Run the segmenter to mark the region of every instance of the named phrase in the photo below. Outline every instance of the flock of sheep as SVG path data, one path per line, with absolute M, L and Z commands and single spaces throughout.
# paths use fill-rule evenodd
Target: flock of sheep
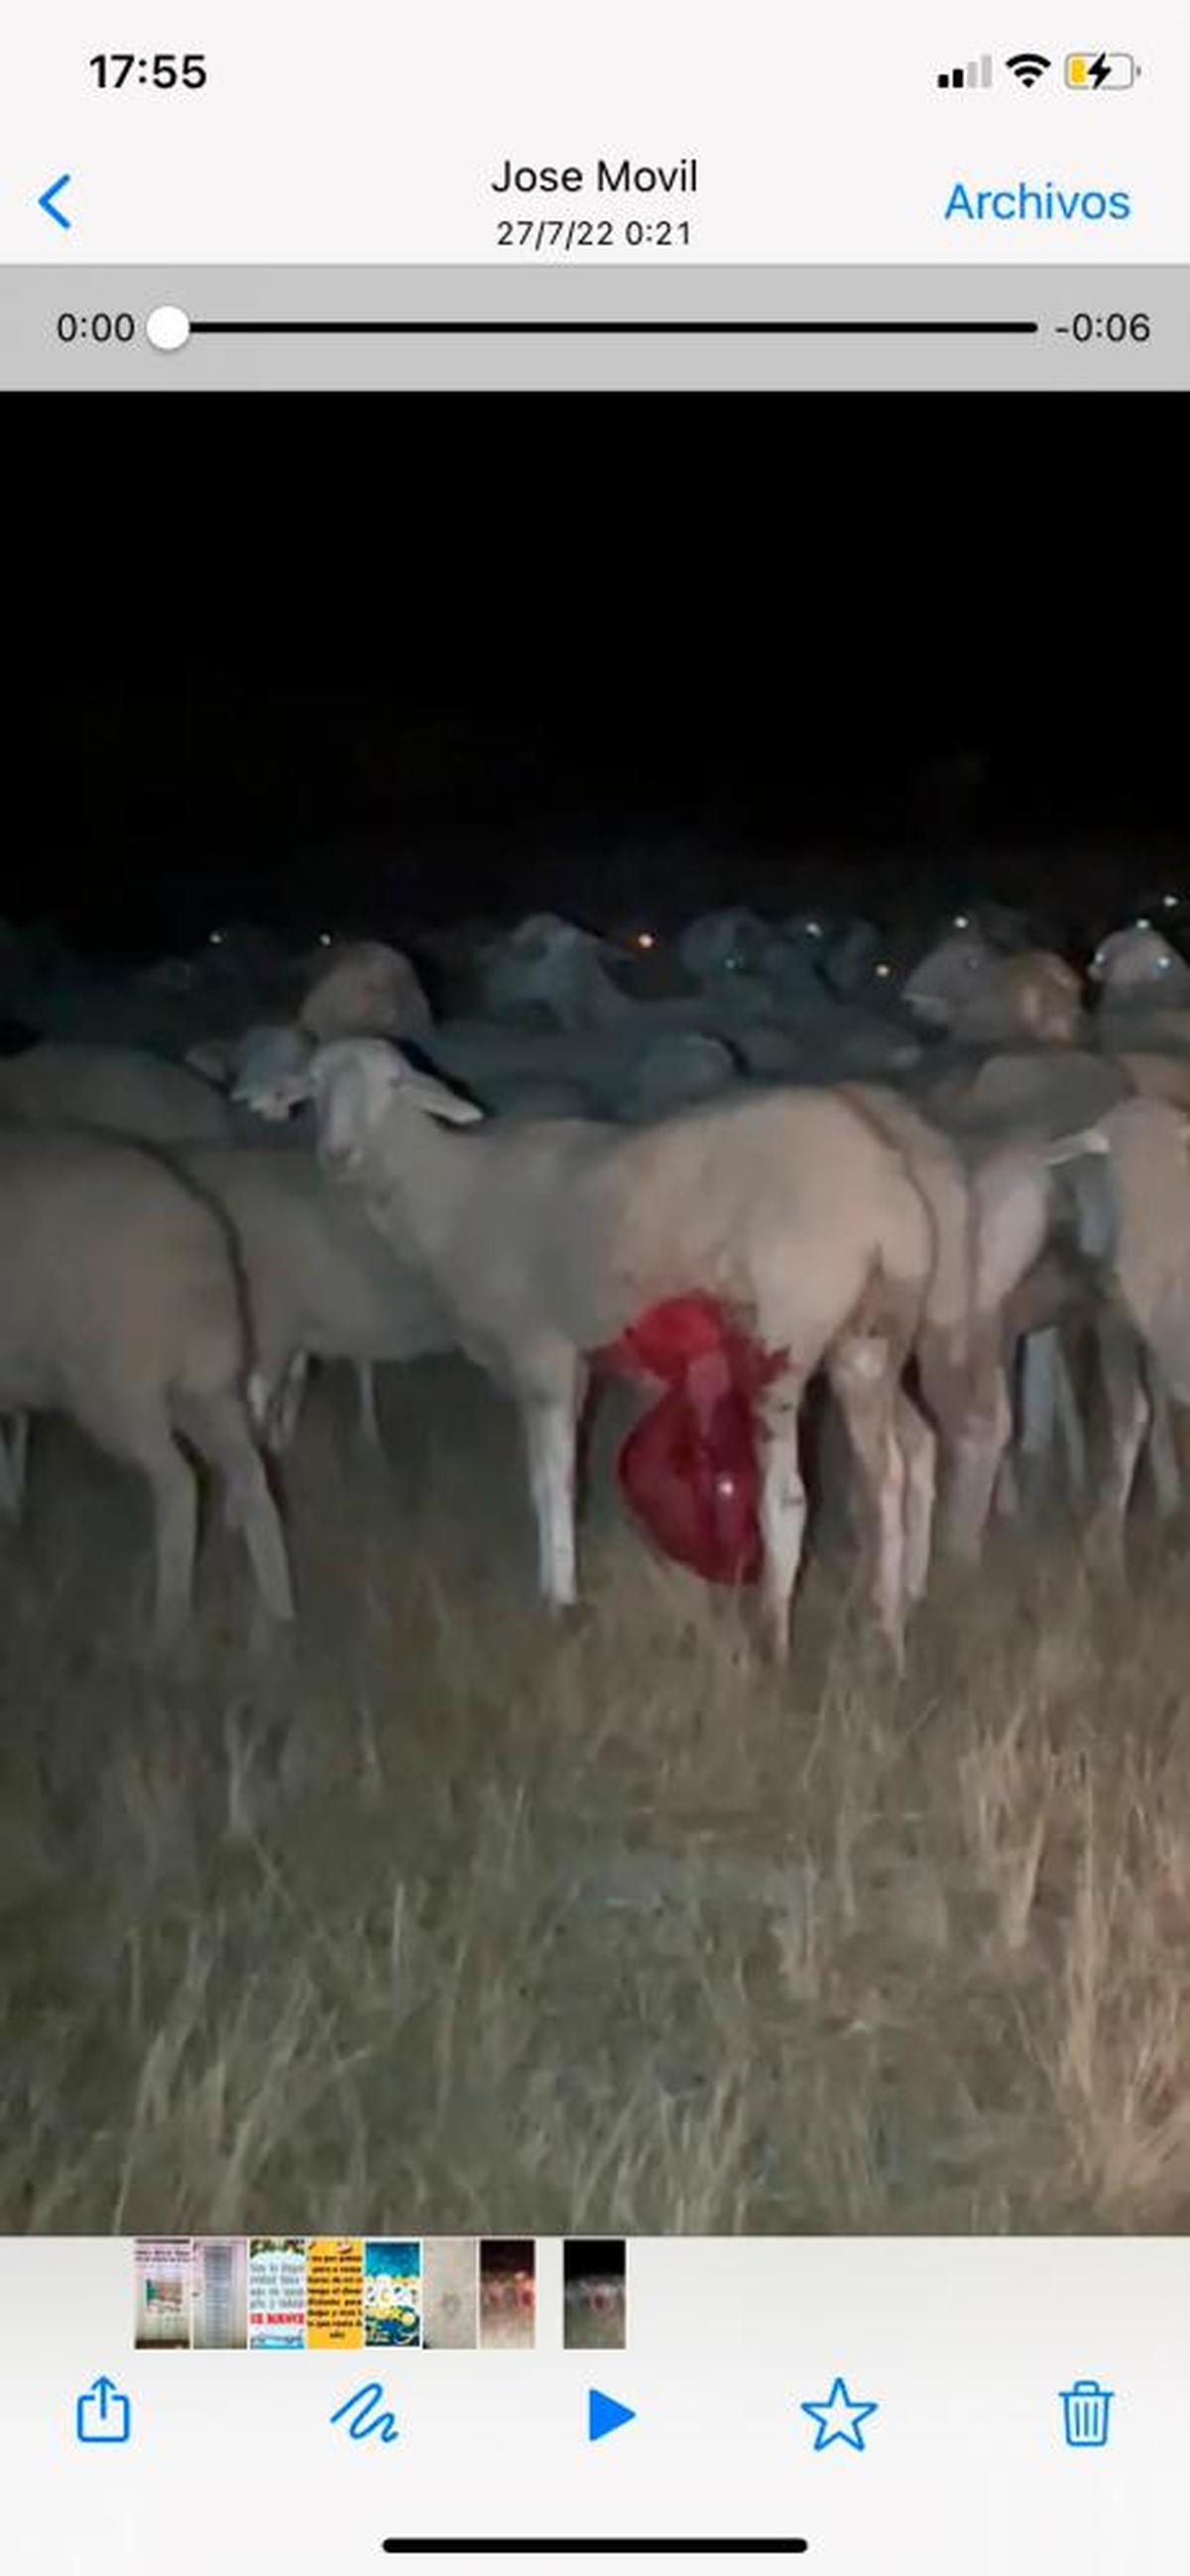
M 372 1369 L 432 1352 L 460 1350 L 516 1401 L 523 1423 L 544 1598 L 574 1600 L 576 1449 L 595 1362 L 665 1301 L 698 1294 L 755 1348 L 763 1629 L 784 1654 L 809 1509 L 800 1415 L 808 1382 L 822 1374 L 846 1424 L 879 1624 L 897 1657 L 937 1546 L 974 1560 L 993 1508 L 1017 1509 L 1022 1464 L 1063 1448 L 1069 1498 L 1116 1557 L 1139 1461 L 1146 1448 L 1162 1509 L 1178 1504 L 1182 1482 L 1168 1405 L 1190 1403 L 1190 967 L 1149 921 L 1109 935 L 1083 975 L 1000 916 L 959 915 L 914 958 L 895 956 L 864 923 L 803 914 L 777 924 L 740 910 L 702 916 L 672 942 L 647 932 L 614 942 L 547 914 L 443 960 L 464 1005 L 435 1016 L 409 959 L 378 942 L 322 948 L 284 1011 L 253 1015 L 250 973 L 236 985 L 238 1024 L 195 1032 L 207 988 L 181 965 L 129 983 L 114 1007 L 134 1033 L 155 1012 L 153 1045 L 121 1043 L 97 989 L 94 1034 L 54 1034 L 52 996 L 10 974 L 0 1027 L 0 1511 L 22 1512 L 30 1417 L 57 1410 L 146 1479 L 155 1506 L 155 1635 L 172 1639 L 189 1616 L 197 1529 L 196 1457 L 216 1476 L 269 1621 L 294 1615 L 275 1460 L 296 1435 L 310 1361 L 354 1362 L 365 1438 L 377 1439 Z M 1086 1420 L 1093 1404 L 1108 1435 L 1091 1470 Z

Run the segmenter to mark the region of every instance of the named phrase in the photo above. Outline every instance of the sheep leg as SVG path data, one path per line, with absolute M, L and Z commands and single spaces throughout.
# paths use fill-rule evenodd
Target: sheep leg
M 22 1412 L 8 1417 L 0 1428 L 0 1512 L 15 1523 L 21 1518 L 25 1496 L 29 1429 L 29 1417 Z
M 278 1456 L 292 1444 L 305 1391 L 309 1368 L 309 1354 L 303 1350 L 290 1354 L 272 1386 L 268 1404 L 266 1446 Z
M 1072 1495 L 1079 1500 L 1085 1495 L 1087 1484 L 1087 1453 L 1084 1429 L 1066 1352 L 1059 1337 L 1056 1341 L 1054 1360 L 1054 1393 L 1056 1417 L 1066 1455 L 1067 1472 Z
M 994 1490 L 993 1507 L 998 1517 L 1015 1521 L 1020 1517 L 1021 1501 L 1019 1481 L 1010 1448 L 1006 1448 L 999 1462 Z
M 801 1561 L 808 1506 L 799 1455 L 799 1416 L 805 1381 L 801 1375 L 786 1375 L 772 1382 L 759 1401 L 760 1473 L 759 1515 L 762 1543 L 762 1620 L 769 1649 L 776 1663 L 785 1662 L 788 1652 L 791 1605 Z
M 1164 1383 L 1150 1355 L 1146 1354 L 1142 1362 L 1150 1407 L 1150 1425 L 1146 1456 L 1155 1491 L 1159 1514 L 1164 1520 L 1173 1517 L 1181 1507 L 1183 1489 L 1181 1472 L 1168 1395 Z
M 952 1559 L 969 1566 L 978 1564 L 994 1495 L 1011 1434 L 1012 1416 L 1006 1373 L 998 1355 L 993 1359 L 985 1356 L 976 1402 L 964 1404 L 957 1418 L 950 1441 L 943 1531 L 945 1550 Z
M 530 1487 L 538 1534 L 539 1585 L 543 1598 L 553 1607 L 569 1606 L 576 1600 L 575 1521 L 575 1480 L 578 1419 L 582 1389 L 578 1373 L 566 1394 L 529 1395 L 522 1404 Z
M 378 1456 L 384 1454 L 376 1404 L 375 1373 L 372 1363 L 360 1362 L 356 1367 L 358 1398 L 358 1421 L 361 1440 L 367 1449 Z
M 163 1646 L 171 1643 L 185 1626 L 190 1613 L 197 1526 L 197 1494 L 194 1476 L 171 1439 L 162 1449 L 154 1467 L 144 1462 L 153 1486 L 156 1523 L 156 1581 L 154 1622 L 157 1639 Z
M 100 1385 L 88 1388 L 85 1405 L 78 1406 L 77 1419 L 111 1457 L 139 1468 L 151 1488 L 154 1512 L 155 1562 L 154 1632 L 159 1649 L 172 1644 L 186 1623 L 190 1612 L 197 1523 L 196 1479 L 177 1447 L 164 1406 L 139 1393 Z
M 1051 1326 L 1025 1334 L 1022 1345 L 1020 1371 L 1021 1417 L 1020 1446 L 1023 1457 L 1041 1462 L 1052 1454 L 1058 1399 L 1059 1349 L 1057 1327 Z
M 588 1371 L 576 1426 L 575 1475 L 576 1509 L 580 1514 L 584 1509 L 590 1482 L 591 1464 L 595 1432 L 601 1402 L 606 1390 L 606 1383 L 596 1372 Z
M 294 1609 L 286 1545 L 261 1458 L 237 1395 L 228 1390 L 178 1400 L 178 1416 L 202 1456 L 217 1470 L 223 1482 L 228 1523 L 243 1533 L 258 1597 L 273 1620 L 292 1620 Z
M 1136 1338 L 1129 1326 L 1118 1317 L 1104 1314 L 1097 1321 L 1097 1343 L 1106 1399 L 1109 1435 L 1109 1460 L 1102 1496 L 1087 1532 L 1088 1546 L 1103 1561 L 1116 1569 L 1122 1564 L 1124 1527 L 1139 1458 L 1150 1416 Z
M 898 1670 L 902 1667 L 906 1604 L 906 1516 L 907 1462 L 898 1432 L 897 1405 L 901 1360 L 886 1337 L 871 1333 L 845 1335 L 827 1360 L 828 1375 L 843 1412 L 865 1494 L 866 1513 L 875 1538 L 873 1595 L 876 1619 L 889 1644 Z
M 904 1579 L 906 1599 L 911 1607 L 923 1598 L 927 1585 L 931 1553 L 932 1525 L 936 1493 L 937 1443 L 935 1434 L 916 1404 L 898 1386 L 896 1401 L 896 1429 L 906 1470 Z

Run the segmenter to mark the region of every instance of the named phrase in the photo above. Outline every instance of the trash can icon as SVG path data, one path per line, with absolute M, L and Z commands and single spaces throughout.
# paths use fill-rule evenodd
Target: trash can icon
M 1109 2414 L 1114 2392 L 1102 2387 L 1095 2379 L 1078 2379 L 1069 2390 L 1061 2391 L 1066 2444 L 1070 2447 L 1105 2447 L 1109 2437 Z

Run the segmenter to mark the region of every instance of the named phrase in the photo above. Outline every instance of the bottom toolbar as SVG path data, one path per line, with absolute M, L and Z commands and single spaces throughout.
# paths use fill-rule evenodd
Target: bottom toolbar
M 28 2576 L 85 2563 L 89 2576 L 205 2575 L 215 2546 L 234 2563 L 343 2574 L 387 2554 L 464 2561 L 519 2552 L 803 2554 L 847 2576 L 890 2563 L 934 2576 L 994 2568 L 1144 2575 L 1169 2566 L 1189 2517 L 1183 2429 L 1190 2406 L 1190 2246 L 1179 2241 L 632 2240 L 627 2247 L 631 2300 L 625 2346 L 601 2356 L 567 2346 L 567 2250 L 559 2240 L 290 2238 L 0 2242 L 0 2403 L 6 2428 L 6 2561 Z M 241 2246 L 285 2293 L 290 2316 L 338 2263 L 340 2289 L 362 2245 L 401 2261 L 402 2310 L 418 2323 L 417 2345 L 275 2348 L 146 2339 L 145 2319 L 158 2302 L 177 2318 L 176 2286 L 204 2248 Z M 484 2247 L 517 2246 L 519 2277 L 533 2280 L 533 2335 L 497 2348 L 434 2345 L 422 2332 L 434 2277 L 484 2280 Z

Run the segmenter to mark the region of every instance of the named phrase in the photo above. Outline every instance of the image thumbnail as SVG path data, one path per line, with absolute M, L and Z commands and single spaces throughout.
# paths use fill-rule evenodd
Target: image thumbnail
M 249 2346 L 255 2349 L 301 2349 L 306 2341 L 306 2239 L 252 2238 L 248 2242 Z
M 193 2287 L 192 2342 L 194 2349 L 242 2349 L 247 2344 L 247 2296 L 248 2252 L 246 2239 L 224 2237 L 195 2239 L 193 2250 Z
M 423 2311 L 422 2342 L 426 2349 L 470 2349 L 478 2344 L 478 2240 L 473 2237 L 429 2238 L 423 2242 Z
M 627 2341 L 626 2248 L 624 2239 L 567 2239 L 564 2248 L 564 2344 L 567 2349 L 623 2349 Z
M 135 2341 L 137 2349 L 189 2349 L 191 2335 L 192 2242 L 187 2238 L 137 2238 L 135 2245 L 136 2300 Z
M 364 2341 L 367 2346 L 417 2345 L 420 2341 L 421 2311 L 421 2245 L 415 2240 L 368 2239 L 364 2249 Z
M 353 2237 L 309 2238 L 307 2245 L 307 2344 L 310 2349 L 350 2350 L 363 2346 L 363 2240 Z
M 531 2239 L 493 2239 L 480 2241 L 480 2344 L 486 2349 L 532 2350 L 535 2340 L 536 2298 L 535 2242 Z

